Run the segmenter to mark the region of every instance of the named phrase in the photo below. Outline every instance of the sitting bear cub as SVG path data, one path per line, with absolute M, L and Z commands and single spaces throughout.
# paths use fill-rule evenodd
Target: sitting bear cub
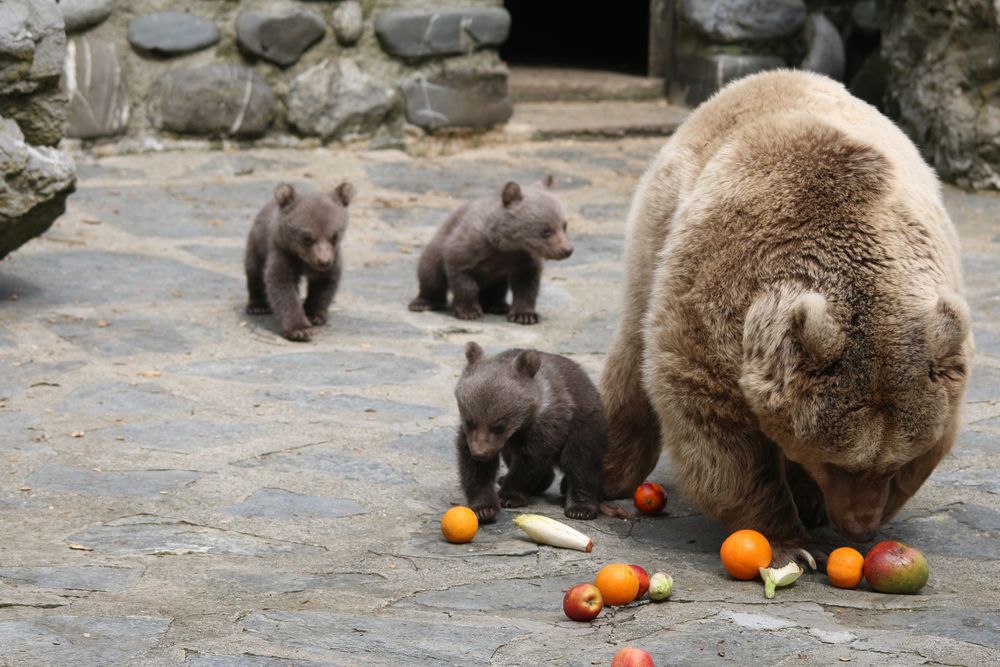
M 572 518 L 591 519 L 598 514 L 602 480 L 601 463 L 606 444 L 606 429 L 603 408 L 596 388 L 578 364 L 564 357 L 530 350 L 511 349 L 489 358 L 478 344 L 471 342 L 466 345 L 467 365 L 455 389 L 461 421 L 456 442 L 461 483 L 469 504 L 482 522 L 493 522 L 501 507 L 520 507 L 528 504 L 530 496 L 544 492 L 554 479 L 554 466 L 564 471 L 560 490 L 565 496 L 565 515 Z M 500 480 L 499 496 L 495 486 L 501 456 L 509 470 Z
M 919 487 L 955 442 L 973 349 L 968 309 L 962 296 L 957 235 L 941 201 L 940 185 L 914 146 L 893 123 L 830 79 L 812 73 L 777 71 L 748 76 L 728 86 L 694 111 L 668 142 L 641 179 L 629 213 L 624 311 L 600 382 L 610 430 L 605 465 L 606 497 L 629 495 L 655 466 L 661 447 L 669 449 L 678 482 L 695 502 L 730 529 L 757 529 L 771 541 L 776 565 L 792 559 L 823 562 L 825 554 L 806 530 L 830 519 L 848 539 L 867 543 Z

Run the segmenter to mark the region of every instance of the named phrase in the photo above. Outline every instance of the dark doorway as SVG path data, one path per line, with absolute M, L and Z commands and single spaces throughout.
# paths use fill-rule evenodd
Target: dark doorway
M 650 0 L 621 0 L 614 2 L 591 0 L 505 0 L 504 4 L 512 18 L 510 35 L 500 51 L 501 57 L 513 66 L 574 68 L 618 72 L 647 77 L 649 67 Z

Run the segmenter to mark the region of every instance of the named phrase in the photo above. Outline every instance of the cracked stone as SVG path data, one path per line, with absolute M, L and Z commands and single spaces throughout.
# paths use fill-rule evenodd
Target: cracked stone
M 507 91 L 507 73 L 479 72 L 458 72 L 439 76 L 418 75 L 402 83 L 401 89 L 405 100 L 405 112 L 407 120 L 411 123 L 429 130 L 460 127 L 475 128 L 486 128 L 509 121 L 513 113 L 513 106 Z
M 283 67 L 287 67 L 297 62 L 305 51 L 322 38 L 326 31 L 325 23 L 320 17 L 310 11 L 299 10 L 287 15 L 279 16 L 264 12 L 252 11 L 240 13 L 236 20 L 236 32 L 238 45 L 246 52 L 264 59 Z
M 124 133 L 128 125 L 130 114 L 130 106 L 127 86 L 115 44 L 91 35 L 73 37 L 68 43 L 63 87 L 69 101 L 68 120 L 65 136 L 85 139 L 114 136 Z
M 1000 534 L 1000 512 L 980 505 L 961 504 L 927 516 L 912 516 L 895 519 L 889 528 L 883 528 L 883 533 L 903 542 L 916 545 L 927 554 L 942 554 L 963 558 L 995 561 L 998 557 L 995 535 Z
M 720 617 L 730 621 L 739 626 L 753 630 L 775 630 L 795 627 L 799 624 L 790 621 L 769 615 L 753 613 L 740 612 L 724 609 L 719 612 Z
M 243 517 L 278 519 L 320 518 L 327 519 L 368 513 L 367 509 L 356 501 L 346 498 L 329 498 L 303 495 L 276 488 L 265 488 L 259 490 L 240 503 L 224 509 L 226 513 Z
M 198 324 L 181 320 L 116 318 L 110 326 L 99 327 L 97 318 L 65 318 L 47 326 L 60 337 L 89 352 L 108 357 L 120 357 L 154 352 L 161 353 L 173 353 L 189 351 L 202 344 L 210 344 L 221 340 L 222 336 L 217 330 Z
M 208 19 L 183 11 L 163 11 L 140 16 L 129 23 L 127 34 L 128 41 L 135 49 L 162 57 L 169 57 L 203 49 L 218 42 L 221 36 L 217 27 Z
M 191 400 L 176 395 L 154 383 L 141 383 L 133 385 L 121 382 L 108 382 L 82 386 L 69 394 L 59 405 L 59 410 L 68 413 L 93 416 L 134 417 L 184 413 L 188 413 L 194 404 Z
M 156 645 L 165 635 L 171 619 L 145 616 L 102 617 L 92 616 L 46 615 L 32 618 L 0 621 L 0 642 L 4 657 L 15 659 L 15 664 L 60 665 L 96 665 L 129 664 Z
M 501 557 L 505 556 L 512 557 L 532 556 L 538 553 L 539 545 L 532 541 L 510 521 L 512 515 L 502 511 L 497 520 L 488 531 L 480 531 L 473 542 L 457 546 L 444 540 L 441 535 L 439 525 L 439 516 L 422 523 L 421 527 L 396 553 L 401 556 L 420 557 L 459 558 L 494 556 Z
M 415 9 L 385 10 L 378 13 L 375 19 L 375 31 L 384 50 L 391 55 L 407 58 L 419 58 L 431 56 L 469 53 L 480 48 L 500 45 L 505 41 L 509 32 L 511 21 L 509 13 L 503 8 L 452 8 L 446 9 L 425 10 Z
M 336 663 L 273 657 L 245 653 L 238 655 L 227 655 L 205 654 L 186 649 L 187 655 L 184 663 L 185 667 L 336 667 Z
M 454 444 L 456 436 L 455 427 L 447 427 L 434 429 L 421 433 L 402 436 L 384 446 L 404 456 L 417 459 L 421 461 L 436 461 L 446 465 L 455 463 L 456 459 Z
M 272 558 L 288 554 L 316 557 L 326 552 L 318 547 L 211 528 L 172 519 L 146 515 L 137 515 L 98 525 L 69 536 L 66 541 L 88 546 L 101 553 L 112 556 L 207 554 Z
M 57 4 L 51 0 L 5 0 L 0 6 L 0 97 L 11 95 L 24 95 L 55 85 L 62 74 L 66 40 L 63 20 Z
M 264 467 L 279 470 L 306 471 L 312 473 L 321 473 L 350 481 L 365 483 L 378 479 L 382 484 L 393 485 L 411 485 L 416 484 L 412 477 L 393 466 L 379 461 L 345 452 L 332 445 L 318 444 L 299 448 L 289 451 L 270 453 L 239 462 L 233 465 L 251 468 Z
M 287 389 L 269 389 L 255 394 L 261 401 L 290 403 L 300 410 L 319 413 L 329 416 L 331 421 L 349 421 L 368 418 L 381 422 L 407 422 L 441 416 L 445 411 L 437 407 L 343 394 L 319 393 L 315 391 Z
M 394 88 L 388 86 L 361 70 L 352 60 L 346 59 L 326 60 L 298 75 L 291 83 L 286 100 L 289 122 L 301 133 L 326 139 L 368 134 L 384 123 L 397 106 L 398 96 Z
M 39 467 L 26 479 L 26 483 L 37 491 L 60 491 L 88 495 L 157 498 L 161 497 L 161 492 L 174 492 L 203 477 L 204 473 L 180 470 L 153 470 L 109 471 L 96 472 L 90 469 L 76 468 L 55 464 Z
M 245 443 L 255 438 L 263 436 L 271 431 L 270 427 L 249 423 L 212 422 L 187 418 L 183 420 L 145 422 L 116 426 L 93 434 L 95 439 L 105 442 L 115 441 L 119 447 L 136 446 L 142 449 L 171 452 L 183 454 L 198 454 L 213 448 L 230 446 L 234 443 Z
M 52 567 L 10 567 L 0 568 L 0 578 L 41 588 L 119 593 L 123 592 L 132 587 L 142 575 L 141 569 L 107 566 L 54 566 Z
M 446 589 L 420 592 L 396 603 L 392 607 L 403 609 L 426 609 L 444 611 L 450 614 L 465 612 L 485 612 L 505 616 L 544 616 L 546 620 L 551 620 L 553 609 L 553 600 L 561 600 L 564 592 L 581 581 L 579 573 L 552 577 L 544 577 L 525 579 L 507 579 L 458 585 Z
M 148 110 L 150 121 L 157 129 L 183 134 L 218 136 L 253 137 L 265 133 L 276 116 L 276 103 L 270 87 L 262 77 L 248 67 L 226 63 L 214 63 L 171 70 L 161 75 L 153 85 L 149 93 Z
M 300 573 L 257 573 L 251 574 L 222 570 L 216 570 L 209 573 L 214 581 L 232 582 L 240 587 L 257 593 L 272 594 L 283 594 L 317 590 L 333 590 L 355 592 L 362 588 L 381 584 L 385 580 L 377 575 L 354 573 L 307 574 Z

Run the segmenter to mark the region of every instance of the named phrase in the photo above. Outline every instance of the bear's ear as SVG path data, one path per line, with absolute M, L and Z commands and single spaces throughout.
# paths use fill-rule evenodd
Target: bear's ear
M 341 204 L 345 207 L 349 206 L 355 195 L 355 188 L 350 182 L 344 181 L 337 186 L 330 194 L 331 198 L 337 203 Z
M 944 376 L 957 381 L 966 376 L 966 360 L 962 348 L 969 335 L 970 325 L 970 317 L 968 308 L 963 299 L 954 293 L 947 292 L 941 294 L 928 315 L 925 333 L 928 352 L 930 356 L 931 376 L 937 378 Z
M 796 299 L 791 308 L 791 327 L 812 365 L 818 369 L 825 368 L 838 358 L 843 351 L 846 338 L 841 328 L 829 313 L 827 301 L 824 296 L 816 292 L 807 292 Z
M 275 189 L 274 194 L 274 198 L 280 207 L 286 206 L 296 198 L 296 191 L 292 185 L 285 183 L 280 183 Z
M 468 365 L 472 365 L 481 359 L 482 359 L 485 354 L 483 349 L 478 343 L 471 341 L 465 345 L 465 354 Z
M 510 181 L 504 185 L 501 196 L 504 207 L 508 207 L 522 199 L 522 194 L 520 186 L 516 182 Z
M 547 174 L 540 182 L 541 186 L 547 189 L 553 189 L 555 184 L 555 177 L 551 174 Z
M 538 354 L 535 350 L 524 350 L 518 354 L 514 361 L 515 370 L 518 374 L 523 375 L 529 378 L 533 378 L 537 373 L 540 367 L 540 358 Z

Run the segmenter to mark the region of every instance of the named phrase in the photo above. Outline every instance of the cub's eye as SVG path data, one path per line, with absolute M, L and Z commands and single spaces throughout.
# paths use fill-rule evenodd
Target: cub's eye
M 467 429 L 471 430 L 475 430 L 476 426 L 476 425 L 474 421 L 470 419 L 471 420 L 466 420 L 465 425 Z
M 542 238 L 546 238 L 546 239 L 552 236 L 553 232 L 554 231 L 550 228 L 545 228 L 542 232 L 541 234 Z
M 307 234 L 302 236 L 302 243 L 306 246 L 310 246 L 314 244 L 316 240 L 312 235 Z
M 337 243 L 339 239 L 339 235 L 338 233 L 334 233 L 331 237 L 331 243 L 335 244 Z
M 568 227 L 568 222 L 564 221 L 563 224 L 563 230 L 566 231 L 567 231 Z
M 497 435 L 501 434 L 506 430 L 506 426 L 504 422 L 500 422 L 494 425 L 491 429 L 492 433 L 497 434 Z

